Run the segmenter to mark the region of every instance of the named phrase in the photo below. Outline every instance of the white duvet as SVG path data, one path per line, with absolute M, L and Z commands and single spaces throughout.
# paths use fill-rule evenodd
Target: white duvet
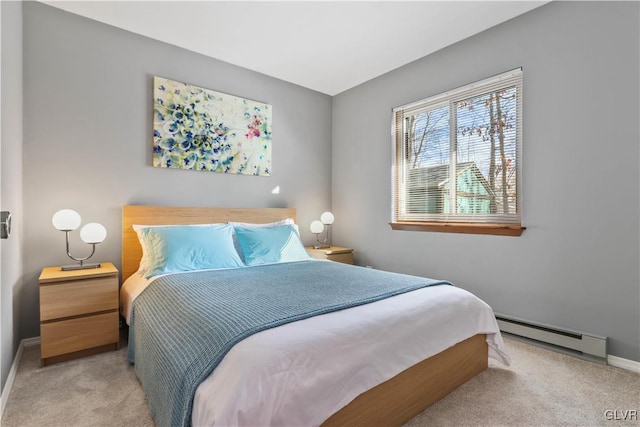
M 363 392 L 391 378 L 411 366 L 477 334 L 487 334 L 489 356 L 505 364 L 510 364 L 492 309 L 484 302 L 465 290 L 447 285 L 428 287 L 372 303 L 295 322 L 257 333 L 235 345 L 206 380 L 201 383 L 196 392 L 192 416 L 192 426 L 314 426 L 320 424 Z M 126 280 L 121 290 L 121 312 L 129 323 L 131 303 L 153 281 L 135 274 Z

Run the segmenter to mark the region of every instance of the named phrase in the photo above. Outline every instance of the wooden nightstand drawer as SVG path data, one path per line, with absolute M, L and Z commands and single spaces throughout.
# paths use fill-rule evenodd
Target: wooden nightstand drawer
M 40 286 L 40 311 L 41 321 L 57 319 L 110 310 L 118 308 L 118 277 L 103 277 L 77 280 L 69 282 L 58 282 Z
M 119 338 L 118 333 L 118 312 L 110 312 L 102 314 L 59 321 L 41 324 L 41 358 L 43 359 L 82 350 L 89 348 L 102 346 L 108 344 L 114 344 L 114 350 Z
M 330 247 L 318 249 L 314 249 L 313 247 L 307 247 L 306 249 L 309 254 L 313 257 L 319 259 L 326 259 L 331 261 L 344 263 L 349 264 L 354 264 L 353 249 L 340 247 L 330 246 Z
M 329 254 L 325 258 L 331 261 L 344 263 L 349 264 L 354 264 L 353 253 L 351 252 L 347 253 Z

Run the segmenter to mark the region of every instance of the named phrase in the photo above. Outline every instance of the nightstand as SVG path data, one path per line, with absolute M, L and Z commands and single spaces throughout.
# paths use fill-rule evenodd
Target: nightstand
M 101 267 L 83 270 L 63 271 L 58 267 L 48 267 L 43 269 L 39 278 L 40 287 L 40 315 L 41 365 L 43 366 L 75 358 L 117 349 L 119 342 L 119 288 L 118 271 L 112 263 L 101 263 Z
M 313 257 L 319 259 L 325 259 L 337 262 L 340 262 L 348 264 L 354 264 L 353 249 L 333 246 L 329 246 L 331 247 L 320 249 L 315 249 L 312 247 L 307 247 L 306 249 L 309 254 Z

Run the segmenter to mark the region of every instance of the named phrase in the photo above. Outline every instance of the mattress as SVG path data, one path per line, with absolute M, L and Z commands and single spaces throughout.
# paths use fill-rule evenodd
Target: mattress
M 391 378 L 411 366 L 477 334 L 487 334 L 489 356 L 507 365 L 510 363 L 492 309 L 485 303 L 467 291 L 451 286 L 433 286 L 371 303 L 298 321 L 257 333 L 235 345 L 213 372 L 196 390 L 192 415 L 193 426 L 236 425 L 318 425 L 363 392 Z M 136 274 L 126 281 L 121 290 L 121 312 L 129 322 L 131 302 L 148 286 L 152 286 L 154 278 L 148 280 Z

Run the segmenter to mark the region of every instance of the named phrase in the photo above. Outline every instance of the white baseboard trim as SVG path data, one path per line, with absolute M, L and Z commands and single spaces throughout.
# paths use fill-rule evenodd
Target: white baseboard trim
M 607 361 L 608 365 L 628 370 L 633 372 L 640 373 L 640 362 L 635 361 L 615 356 L 607 355 Z
M 34 337 L 21 340 L 18 349 L 14 358 L 13 362 L 0 398 L 0 419 L 4 413 L 4 412 L 15 378 L 20 361 L 25 347 L 28 347 L 40 344 L 40 337 Z

